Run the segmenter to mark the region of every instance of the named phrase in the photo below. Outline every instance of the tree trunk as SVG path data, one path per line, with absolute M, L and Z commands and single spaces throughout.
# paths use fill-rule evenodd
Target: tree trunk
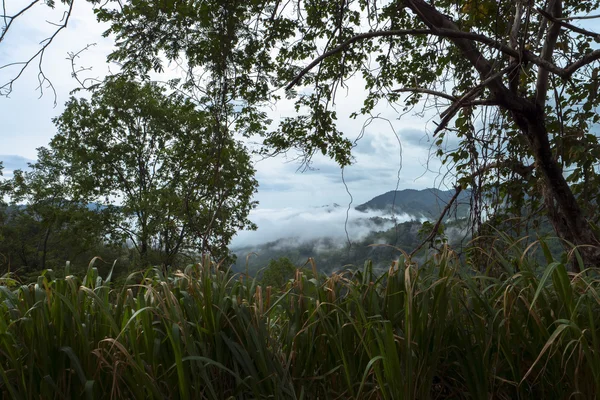
M 143 237 L 140 244 L 140 261 L 141 259 L 142 267 L 144 268 L 148 267 L 148 251 L 147 238 Z
M 534 113 L 524 114 L 512 111 L 514 118 L 526 135 L 535 161 L 535 165 L 541 176 L 544 200 L 547 211 L 548 217 L 559 237 L 577 247 L 586 267 L 595 267 L 600 266 L 600 243 L 595 235 L 565 178 L 562 169 L 557 160 L 553 157 L 544 120 L 544 113 L 539 109 Z M 580 272 L 579 264 L 573 259 L 572 267 L 575 272 Z M 570 251 L 570 246 L 565 242 L 564 244 Z
M 45 263 L 46 265 L 47 250 L 47 246 L 51 231 L 51 226 L 49 226 L 46 231 L 42 247 L 41 267 L 41 271 L 42 270 L 46 269 Z

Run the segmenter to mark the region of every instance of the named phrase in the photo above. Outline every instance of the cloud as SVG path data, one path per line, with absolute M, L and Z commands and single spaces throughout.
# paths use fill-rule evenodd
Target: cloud
M 427 132 L 422 129 L 404 129 L 400 131 L 401 141 L 409 145 L 426 149 L 428 149 L 433 145 L 432 137 Z
M 36 160 L 29 159 L 19 155 L 0 155 L 0 159 L 6 171 L 13 171 L 17 169 L 28 169 L 28 163 L 34 163 Z
M 252 247 L 283 239 L 277 246 L 291 247 L 303 242 L 326 238 L 336 240 L 342 245 L 346 239 L 345 221 L 348 217 L 347 229 L 351 241 L 361 240 L 373 231 L 389 229 L 394 224 L 390 221 L 388 226 L 378 226 L 368 218 L 377 217 L 391 218 L 390 213 L 376 212 L 362 213 L 351 208 L 348 212 L 347 206 L 326 206 L 319 207 L 267 209 L 257 209 L 251 212 L 250 219 L 258 225 L 258 231 L 240 231 L 233 240 L 232 248 Z M 397 216 L 397 223 L 411 220 L 410 216 L 404 214 Z

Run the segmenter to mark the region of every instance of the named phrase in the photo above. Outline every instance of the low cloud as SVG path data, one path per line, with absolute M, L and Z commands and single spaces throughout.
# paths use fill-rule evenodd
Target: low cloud
M 390 229 L 393 225 L 390 213 L 382 212 L 373 212 L 365 213 L 357 211 L 352 208 L 348 211 L 346 206 L 326 206 L 320 207 L 269 209 L 256 209 L 251 213 L 250 218 L 258 227 L 258 231 L 240 231 L 233 239 L 232 248 L 238 248 L 254 247 L 279 240 L 278 246 L 285 247 L 293 247 L 305 242 L 323 239 L 337 241 L 342 246 L 347 239 L 346 234 L 347 229 L 350 240 L 355 241 L 361 240 L 373 231 Z M 379 225 L 368 219 L 374 217 L 388 218 L 389 222 Z M 405 214 L 396 216 L 397 223 L 412 220 L 411 216 Z

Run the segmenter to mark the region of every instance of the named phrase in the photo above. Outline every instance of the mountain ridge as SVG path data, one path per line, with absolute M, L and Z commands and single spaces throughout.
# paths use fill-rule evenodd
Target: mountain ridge
M 324 271 L 336 270 L 346 265 L 362 265 L 367 260 L 371 260 L 376 266 L 384 268 L 389 261 L 399 257 L 402 253 L 398 249 L 410 252 L 421 243 L 424 220 L 436 221 L 447 203 L 456 193 L 452 190 L 427 189 L 423 190 L 406 189 L 397 191 L 390 191 L 374 197 L 370 200 L 355 207 L 352 214 L 347 214 L 346 208 L 336 204 L 308 208 L 314 212 L 319 212 L 323 218 L 310 219 L 319 235 L 302 234 L 294 227 L 288 230 L 283 230 L 278 238 L 251 245 L 237 246 L 231 250 L 237 255 L 236 269 L 240 271 L 245 270 L 256 271 L 266 266 L 271 259 L 286 257 L 294 264 L 303 265 L 310 256 Z M 449 243 L 459 243 L 464 237 L 465 216 L 468 216 L 470 193 L 466 192 L 459 197 L 459 203 L 443 221 L 447 229 Z M 290 219 L 299 218 L 294 224 L 301 225 L 303 211 L 288 217 L 284 220 L 289 223 Z M 332 236 L 330 226 L 339 226 L 339 233 Z M 333 212 L 346 219 L 325 218 Z
M 418 217 L 437 219 L 455 193 L 454 189 L 445 191 L 435 188 L 429 188 L 420 190 L 412 189 L 407 189 L 390 191 L 374 197 L 370 200 L 355 207 L 356 210 L 361 212 L 376 211 L 381 211 L 392 212 L 395 214 L 406 214 Z M 470 195 L 470 191 L 464 191 L 458 196 L 455 212 L 456 218 L 463 218 L 468 216 L 469 208 L 468 202 Z

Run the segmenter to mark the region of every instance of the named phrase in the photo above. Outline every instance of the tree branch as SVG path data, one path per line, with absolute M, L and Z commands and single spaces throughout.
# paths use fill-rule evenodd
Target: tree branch
M 459 99 L 454 96 L 445 93 L 432 90 L 424 88 L 413 87 L 410 87 L 406 88 L 401 88 L 392 90 L 392 92 L 399 93 L 405 92 L 418 93 L 434 95 L 435 96 L 444 98 L 451 101 L 456 101 Z
M 584 66 L 600 59 L 600 50 L 594 50 L 594 51 L 586 55 L 577 61 L 569 65 L 565 69 L 565 78 L 567 78 L 574 74 L 578 69 Z
M 519 49 L 518 35 L 521 29 L 521 22 L 522 18 L 523 6 L 521 0 L 515 0 L 515 13 L 512 26 L 510 31 L 509 38 L 509 44 L 512 49 L 517 50 Z M 509 88 L 512 93 L 516 94 L 518 89 L 519 83 L 519 76 L 518 69 L 515 69 L 509 76 Z M 520 63 L 520 59 L 516 57 L 511 56 L 509 61 L 511 64 L 515 64 Z
M 462 185 L 457 185 L 455 188 L 455 193 L 444 208 L 443 210 L 428 236 L 409 254 L 409 258 L 411 258 L 423 248 L 427 243 L 432 241 L 438 233 L 444 218 L 452 206 L 456 201 L 463 189 Z M 534 165 L 526 166 L 520 163 L 516 163 L 512 161 L 504 161 L 489 164 L 480 168 L 469 176 L 466 178 L 472 179 L 493 169 L 508 166 L 514 171 L 526 179 L 528 176 L 534 169 Z
M 540 66 L 537 79 L 536 86 L 535 102 L 542 111 L 546 103 L 549 80 L 549 72 L 545 67 Z M 554 20 L 548 31 L 541 54 L 541 58 L 547 62 L 551 62 L 552 57 L 560 31 L 561 25 Z M 560 18 L 562 13 L 562 0 L 550 0 L 548 6 L 549 14 L 556 18 Z
M 67 58 L 71 63 L 71 67 L 72 71 L 71 75 L 79 84 L 81 88 L 87 90 L 89 89 L 94 85 L 86 86 L 86 82 L 90 81 L 95 84 L 101 83 L 101 80 L 94 78 L 85 78 L 81 79 L 79 76 L 80 73 L 84 71 L 91 71 L 93 67 L 81 67 L 78 69 L 76 69 L 76 59 L 80 57 L 80 54 L 89 49 L 93 46 L 96 46 L 96 43 L 90 43 L 92 44 L 87 44 L 84 48 L 76 52 L 69 52 Z
M 600 18 L 600 14 L 596 14 L 598 15 L 582 16 L 573 16 L 558 18 L 558 20 L 563 21 L 576 20 L 580 20 L 593 19 Z
M 392 92 L 399 93 L 405 92 L 410 93 L 420 93 L 427 94 L 439 97 L 455 102 L 459 101 L 458 97 L 450 95 L 446 93 L 432 90 L 424 88 L 410 87 L 408 88 L 400 88 L 392 90 Z M 500 104 L 493 99 L 479 99 L 460 103 L 461 107 L 482 106 L 495 106 Z M 442 118 L 447 112 L 447 111 L 441 114 Z
M 361 40 L 379 37 L 386 37 L 408 35 L 421 35 L 434 34 L 430 29 L 403 29 L 401 30 L 388 30 L 367 32 L 353 36 L 334 48 L 326 52 L 314 60 L 297 75 L 285 88 L 286 91 L 290 90 L 299 83 L 306 74 L 325 59 L 336 54 L 341 52 L 351 45 Z
M 39 57 L 38 68 L 38 78 L 39 84 L 38 88 L 43 96 L 43 85 L 47 82 L 54 94 L 54 107 L 57 103 L 57 96 L 53 85 L 43 72 L 42 68 L 43 58 L 46 50 L 60 32 L 67 27 L 73 9 L 74 1 L 70 1 L 68 10 L 64 12 L 61 24 L 52 24 L 58 27 L 51 36 L 41 41 L 42 47 L 26 61 L 10 63 L 0 66 L 0 70 L 15 65 L 22 65 L 16 76 L 0 86 L 0 96 L 9 96 L 12 92 L 14 83 L 21 77 L 24 72 L 35 59 Z M 35 0 L 18 13 L 11 17 L 5 17 L 11 19 L 6 25 L 0 37 L 0 44 L 8 31 L 10 26 L 15 19 L 40 1 Z
M 451 38 L 452 43 L 456 46 L 462 55 L 478 72 L 482 80 L 487 80 L 486 86 L 500 105 L 510 111 L 528 112 L 532 111 L 532 105 L 530 101 L 511 92 L 504 84 L 500 76 L 493 74 L 493 64 L 477 49 L 476 42 L 481 42 L 499 50 L 510 56 L 514 56 L 521 61 L 528 59 L 532 60 L 537 58 L 528 53 L 522 53 L 483 35 L 475 34 L 467 34 L 461 31 L 457 25 L 447 16 L 438 11 L 435 7 L 423 0 L 410 0 L 406 5 L 411 11 L 424 16 L 423 22 L 429 27 L 435 26 L 437 32 L 445 37 Z M 543 60 L 549 67 L 560 73 L 560 69 L 547 60 Z M 418 8 L 418 13 L 414 10 Z M 491 77 L 495 78 L 487 81 Z
M 438 233 L 441 224 L 445 216 L 459 196 L 463 189 L 461 185 L 457 185 L 455 189 L 455 193 L 443 210 L 440 216 L 428 236 L 409 254 L 409 258 L 411 258 L 419 251 L 425 246 L 425 244 L 432 241 Z
M 514 65 L 510 65 L 507 67 L 496 73 L 491 75 L 478 85 L 471 89 L 466 93 L 446 110 L 441 114 L 442 120 L 435 130 L 434 135 L 446 128 L 447 125 L 450 121 L 456 114 L 459 108 L 461 108 L 463 104 L 471 98 L 477 95 L 489 84 L 513 69 L 520 66 L 516 64 Z
M 534 64 L 543 66 L 550 71 L 560 76 L 564 75 L 564 70 L 558 67 L 550 62 L 543 60 L 529 52 L 520 52 L 510 47 L 484 35 L 457 30 L 459 29 L 436 28 L 436 30 L 428 29 L 411 29 L 391 30 L 373 31 L 356 35 L 348 39 L 339 45 L 321 55 L 300 71 L 292 81 L 286 86 L 285 90 L 289 90 L 298 84 L 304 76 L 325 59 L 341 52 L 353 44 L 362 40 L 380 37 L 388 37 L 408 35 L 432 35 L 446 38 L 461 39 L 468 39 L 472 46 L 471 50 L 475 51 L 478 56 L 471 56 L 476 63 L 481 64 L 485 59 L 477 49 L 470 41 L 478 42 L 487 45 L 508 55 L 517 58 L 530 62 Z
M 590 31 L 583 29 L 563 21 L 563 19 L 556 18 L 540 8 L 538 8 L 537 11 L 546 18 L 558 24 L 575 32 L 580 33 L 584 35 L 589 36 L 595 39 L 600 39 L 600 33 Z
M 1 16 L 4 21 L 4 27 L 0 36 L 0 43 L 2 42 L 9 30 L 13 22 L 19 17 L 31 8 L 41 0 L 35 0 L 27 6 L 22 9 L 16 14 L 12 16 L 7 16 L 6 13 L 5 4 L 3 1 L 3 15 Z

